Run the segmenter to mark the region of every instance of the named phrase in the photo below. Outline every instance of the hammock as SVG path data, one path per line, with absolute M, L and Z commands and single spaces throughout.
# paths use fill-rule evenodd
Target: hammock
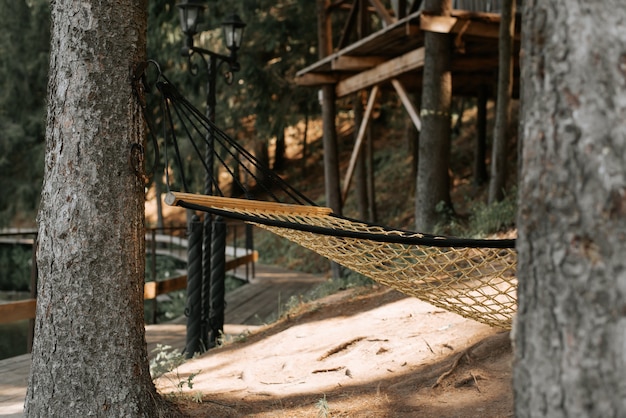
M 177 137 L 182 136 L 189 141 L 208 174 L 205 188 L 210 188 L 213 195 L 169 191 L 164 201 L 168 204 L 245 221 L 279 235 L 380 283 L 444 309 L 489 325 L 509 329 L 516 309 L 516 256 L 514 240 L 486 240 L 445 237 L 394 229 L 333 214 L 331 209 L 318 206 L 261 164 L 254 156 L 205 117 L 183 97 L 161 73 L 156 85 L 163 97 L 162 104 L 168 128 L 167 136 L 171 137 L 179 167 L 179 174 L 184 190 L 188 191 Z M 232 177 L 232 185 L 243 194 L 239 198 L 225 197 L 216 179 L 214 163 L 201 153 L 198 143 L 205 143 L 213 153 L 215 162 Z M 252 199 L 255 192 L 268 196 L 271 202 Z M 247 182 L 241 179 L 240 170 L 244 171 Z M 170 180 L 166 170 L 168 189 Z

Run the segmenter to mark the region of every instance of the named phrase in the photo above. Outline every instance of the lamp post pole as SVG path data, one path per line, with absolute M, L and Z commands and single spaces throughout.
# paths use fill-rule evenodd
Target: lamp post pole
M 216 346 L 224 327 L 225 293 L 225 268 L 226 226 L 221 216 L 214 217 L 206 212 L 203 223 L 202 252 L 202 270 L 201 278 L 188 277 L 187 336 L 186 354 L 189 358 L 198 351 L 203 351 Z M 225 76 L 228 84 L 232 83 L 232 73 L 239 70 L 237 55 L 245 25 L 237 15 L 233 15 L 222 24 L 230 56 L 225 56 L 193 45 L 193 37 L 197 32 L 197 23 L 205 7 L 197 0 L 184 0 L 178 4 L 182 29 L 187 38 L 181 54 L 190 60 L 190 71 L 194 73 L 191 57 L 196 53 L 203 59 L 207 72 L 206 116 L 211 122 L 215 122 L 216 90 L 217 71 L 220 64 L 227 64 L 229 69 Z M 212 126 L 208 126 L 206 141 L 205 162 L 207 170 L 205 177 L 204 191 L 205 195 L 213 195 L 217 189 L 215 176 L 214 135 Z M 201 290 L 201 306 L 191 306 L 189 302 L 191 293 L 197 294 Z M 189 265 L 194 264 L 190 258 Z

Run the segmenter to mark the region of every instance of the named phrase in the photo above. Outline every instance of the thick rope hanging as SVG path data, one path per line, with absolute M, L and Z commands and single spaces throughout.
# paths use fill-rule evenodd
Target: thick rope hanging
M 278 234 L 374 280 L 426 301 L 434 305 L 490 325 L 509 328 L 516 308 L 516 256 L 514 240 L 480 240 L 438 236 L 389 228 L 336 215 L 328 208 L 319 207 L 262 164 L 248 151 L 209 120 L 183 97 L 164 76 L 155 84 L 163 97 L 164 112 L 177 164 L 176 168 L 185 192 L 169 192 L 166 198 L 167 204 L 243 220 Z M 216 196 L 206 196 L 188 192 L 183 163 L 182 148 L 178 141 L 184 139 L 197 160 L 208 170 L 200 145 L 204 146 L 209 129 L 213 135 L 215 167 L 211 175 Z M 220 185 L 218 173 L 225 174 L 231 178 L 231 186 L 242 193 L 238 198 L 227 198 Z M 252 200 L 255 195 L 262 195 L 273 202 Z

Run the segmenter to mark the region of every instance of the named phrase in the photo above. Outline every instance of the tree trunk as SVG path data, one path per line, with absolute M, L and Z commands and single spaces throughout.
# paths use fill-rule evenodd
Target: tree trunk
M 60 0 L 52 3 L 51 50 L 46 141 L 45 175 L 39 217 L 39 236 L 37 254 L 39 279 L 35 338 L 25 409 L 27 417 L 121 416 L 130 417 L 158 417 L 161 402 L 150 377 L 143 319 L 143 290 L 145 263 L 144 225 L 144 187 L 138 155 L 143 138 L 141 112 L 132 87 L 131 75 L 138 62 L 144 59 L 146 40 L 146 1 L 117 1 L 114 7 L 105 2 Z
M 358 155 L 355 168 L 355 190 L 358 210 L 360 219 L 369 219 L 369 211 L 367 189 L 367 153 L 365 150 L 366 146 L 362 146 L 362 148 Z M 354 134 L 355 140 L 355 144 L 358 136 L 359 128 L 363 121 L 364 112 L 361 92 L 356 92 L 353 97 L 354 122 L 355 128 Z
M 515 1 L 510 0 L 502 2 L 499 38 L 499 59 L 498 82 L 495 116 L 495 120 L 491 166 L 491 173 L 488 199 L 490 204 L 503 199 L 507 176 L 507 146 L 509 138 L 509 128 L 511 116 L 511 99 L 513 79 L 513 42 L 515 23 Z
M 301 176 L 306 178 L 307 173 L 307 169 L 308 147 L 308 141 L 309 119 L 309 108 L 307 107 L 305 114 L 305 120 L 302 144 L 301 170 Z
M 515 410 L 517 417 L 619 417 L 626 411 L 625 311 L 626 273 L 626 120 L 626 33 L 623 29 L 626 11 L 622 1 L 615 0 L 589 5 L 561 0 L 548 3 L 536 1 L 526 2 L 524 11 L 522 89 L 523 95 L 521 181 L 519 186 L 518 247 L 519 307 L 515 330 L 516 357 L 514 374 Z
M 324 158 L 325 190 L 327 205 L 337 214 L 342 214 L 342 207 L 340 185 L 338 153 L 338 145 L 335 122 L 335 91 L 333 85 L 326 85 L 322 87 L 323 95 L 322 115 L 323 119 L 323 138 Z M 340 266 L 337 263 L 331 262 L 331 270 L 333 278 L 339 278 L 341 274 Z
M 367 128 L 365 150 L 366 150 L 367 174 L 367 185 L 368 209 L 369 217 L 366 219 L 371 222 L 377 222 L 376 193 L 374 161 L 374 150 L 373 139 L 375 123 L 370 123 Z
M 281 172 L 285 169 L 286 151 L 285 134 L 285 130 L 283 124 L 279 124 L 279 127 L 276 136 L 276 142 L 274 160 L 273 170 L 277 172 Z
M 335 99 L 335 85 L 324 85 L 322 88 L 322 111 L 325 184 L 326 203 L 328 207 L 332 208 L 335 213 L 341 214 L 342 210 L 339 170 L 337 137 L 335 121 L 336 116 Z M 323 58 L 332 53 L 331 20 L 328 14 L 329 0 L 317 0 L 318 28 L 318 37 L 319 59 Z M 341 274 L 341 270 L 338 264 L 331 262 L 331 270 L 333 278 L 338 278 Z
M 477 105 L 476 138 L 476 144 L 474 152 L 474 180 L 473 182 L 476 187 L 481 186 L 488 180 L 488 176 L 485 159 L 486 155 L 487 133 L 487 87 L 483 85 L 479 88 L 476 107 Z
M 432 232 L 435 226 L 451 208 L 448 171 L 449 167 L 451 124 L 450 114 L 451 100 L 451 73 L 450 68 L 451 52 L 450 35 L 431 32 L 425 32 L 425 60 L 423 77 L 422 108 L 420 112 L 422 120 L 422 130 L 420 134 L 418 172 L 416 190 L 416 227 L 419 232 Z M 451 0 L 427 0 L 423 11 L 436 15 L 449 16 L 451 8 Z

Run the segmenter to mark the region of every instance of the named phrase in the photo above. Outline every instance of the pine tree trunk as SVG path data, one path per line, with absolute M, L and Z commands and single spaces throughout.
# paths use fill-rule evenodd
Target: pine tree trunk
M 285 169 L 286 151 L 285 135 L 285 131 L 284 126 L 280 123 L 276 137 L 276 141 L 274 161 L 273 170 L 277 172 L 281 172 Z
M 420 134 L 418 171 L 416 189 L 416 230 L 423 232 L 431 232 L 451 205 L 449 185 L 450 181 L 448 171 L 449 167 L 451 126 L 450 112 L 451 104 L 451 73 L 450 69 L 451 51 L 451 40 L 449 35 L 431 32 L 425 32 L 425 61 L 423 78 L 422 109 L 420 113 L 422 120 L 422 130 Z M 426 0 L 424 11 L 438 15 L 449 15 L 451 8 L 451 0 Z
M 511 117 L 511 101 L 513 78 L 513 40 L 515 24 L 515 1 L 509 0 L 502 3 L 499 37 L 499 67 L 497 96 L 492 156 L 491 173 L 488 199 L 490 204 L 503 199 L 507 176 L 507 146 L 509 139 L 509 128 Z
M 145 57 L 146 1 L 122 0 L 112 6 L 106 2 L 58 0 L 52 3 L 52 40 L 49 80 L 45 173 L 39 217 L 38 269 L 40 274 L 35 337 L 25 410 L 27 417 L 64 417 L 95 416 L 158 417 L 160 400 L 150 378 L 143 320 L 143 288 L 145 264 L 143 179 L 137 172 L 136 156 L 143 139 L 141 112 L 132 87 L 131 75 L 137 63 Z
M 521 180 L 519 188 L 518 247 L 519 307 L 515 331 L 516 357 L 514 375 L 516 417 L 621 417 L 626 412 L 626 365 L 624 350 L 626 346 L 626 257 L 626 44 L 626 9 L 622 0 L 590 4 L 560 0 L 551 2 L 532 1 L 525 3 L 523 22 L 523 94 Z
M 485 157 L 486 157 L 487 131 L 487 87 L 483 84 L 479 89 L 476 104 L 477 109 L 476 126 L 476 142 L 474 152 L 474 162 L 473 166 L 474 178 L 473 182 L 476 187 L 482 186 L 488 179 Z
M 359 214 L 359 219 L 369 219 L 369 213 L 367 187 L 367 158 L 366 145 L 362 145 L 361 150 L 358 155 L 355 168 L 355 193 L 357 202 L 357 206 Z M 359 129 L 363 121 L 364 111 L 361 92 L 358 92 L 353 95 L 353 102 L 354 122 L 355 128 L 354 132 L 355 142 L 358 135 Z

